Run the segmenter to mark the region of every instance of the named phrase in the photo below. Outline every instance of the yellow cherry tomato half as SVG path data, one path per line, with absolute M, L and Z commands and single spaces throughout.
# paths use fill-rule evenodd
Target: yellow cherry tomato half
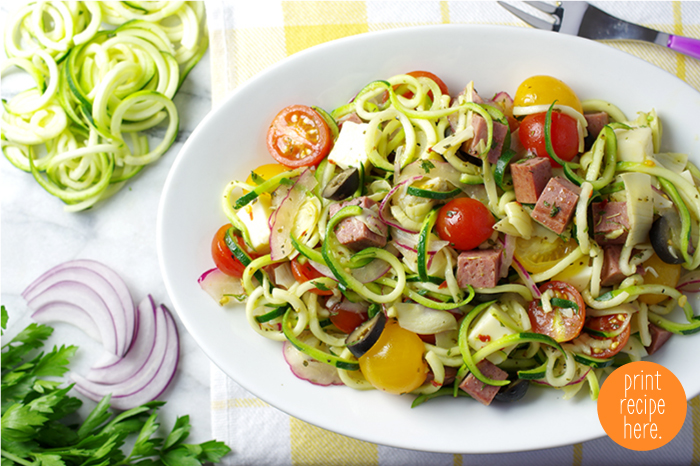
M 378 389 L 394 394 L 399 394 L 411 392 L 422 385 L 426 378 L 428 367 L 423 357 L 424 349 L 424 344 L 418 335 L 401 327 L 395 320 L 388 320 L 380 337 L 367 353 L 359 358 L 360 367 L 363 375 L 371 385 Z
M 246 183 L 254 186 L 257 184 L 253 178 L 253 173 L 264 180 L 268 180 L 274 176 L 286 171 L 291 170 L 284 165 L 277 163 L 271 163 L 262 165 L 253 170 L 246 180 Z
M 534 274 L 544 272 L 550 269 L 558 263 L 567 255 L 574 251 L 579 246 L 573 238 L 566 242 L 559 237 L 555 237 L 551 240 L 543 237 L 532 236 L 531 239 L 517 238 L 514 256 L 523 266 L 529 272 Z
M 669 264 L 663 261 L 654 253 L 650 258 L 641 265 L 645 269 L 644 280 L 644 284 L 654 284 L 668 286 L 674 288 L 678 285 L 681 273 L 681 264 Z M 639 295 L 639 301 L 650 305 L 657 304 L 666 299 L 668 296 L 652 294 Z
M 582 106 L 578 97 L 572 89 L 564 82 L 554 77 L 543 75 L 539 75 L 530 77 L 521 83 L 516 92 L 514 99 L 514 106 L 550 105 L 556 100 L 556 104 L 565 105 L 571 107 L 583 114 Z

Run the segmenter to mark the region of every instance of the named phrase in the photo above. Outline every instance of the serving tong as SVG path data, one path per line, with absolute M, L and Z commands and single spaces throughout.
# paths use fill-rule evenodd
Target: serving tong
M 554 4 L 538 1 L 525 1 L 524 3 L 552 16 L 553 23 L 530 14 L 499 0 L 498 4 L 531 26 L 540 29 L 574 35 L 590 39 L 605 40 L 633 40 L 649 42 L 670 48 L 675 51 L 700 60 L 700 40 L 661 32 L 617 18 L 584 1 L 565 1 Z

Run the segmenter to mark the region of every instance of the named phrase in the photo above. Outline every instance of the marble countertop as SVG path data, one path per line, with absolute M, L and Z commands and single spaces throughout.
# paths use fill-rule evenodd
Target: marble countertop
M 156 218 L 161 192 L 170 169 L 184 142 L 211 108 L 210 57 L 208 52 L 189 75 L 174 100 L 180 114 L 180 130 L 176 141 L 161 159 L 146 168 L 129 182 L 119 193 L 89 211 L 78 213 L 64 212 L 62 202 L 45 191 L 35 182 L 31 174 L 16 169 L 4 157 L 0 158 L 0 300 L 9 312 L 8 330 L 3 338 L 12 336 L 31 322 L 29 310 L 20 294 L 35 279 L 48 269 L 62 262 L 82 258 L 99 261 L 112 268 L 124 278 L 136 304 L 150 293 L 157 302 L 172 308 L 160 271 L 156 247 Z M 189 414 L 192 427 L 188 443 L 199 443 L 211 439 L 210 380 L 210 361 L 179 321 L 174 311 L 180 335 L 180 359 L 178 371 L 170 386 L 158 399 L 168 402 L 159 412 L 163 428 L 171 428 L 177 416 Z M 69 368 L 83 374 L 99 357 L 101 345 L 67 324 L 55 324 L 55 331 L 47 344 L 72 344 L 80 347 Z M 16 77 L 9 75 L 3 78 L 3 97 Z M 73 392 L 85 401 L 82 411 L 86 414 L 96 404 Z M 0 20 L 4 25 L 9 5 L 4 3 Z

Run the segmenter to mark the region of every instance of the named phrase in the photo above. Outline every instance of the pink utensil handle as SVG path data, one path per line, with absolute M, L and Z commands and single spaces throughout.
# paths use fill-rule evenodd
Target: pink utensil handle
M 681 53 L 695 58 L 700 60 L 700 40 L 681 36 L 670 35 L 668 40 L 667 47 L 671 48 L 671 49 Z

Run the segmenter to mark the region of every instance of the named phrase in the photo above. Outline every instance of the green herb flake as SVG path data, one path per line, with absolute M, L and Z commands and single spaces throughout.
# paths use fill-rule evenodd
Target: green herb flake
M 420 165 L 423 170 L 426 173 L 430 173 L 431 170 L 435 168 L 435 166 L 430 160 L 424 159 L 425 160 L 421 160 Z

